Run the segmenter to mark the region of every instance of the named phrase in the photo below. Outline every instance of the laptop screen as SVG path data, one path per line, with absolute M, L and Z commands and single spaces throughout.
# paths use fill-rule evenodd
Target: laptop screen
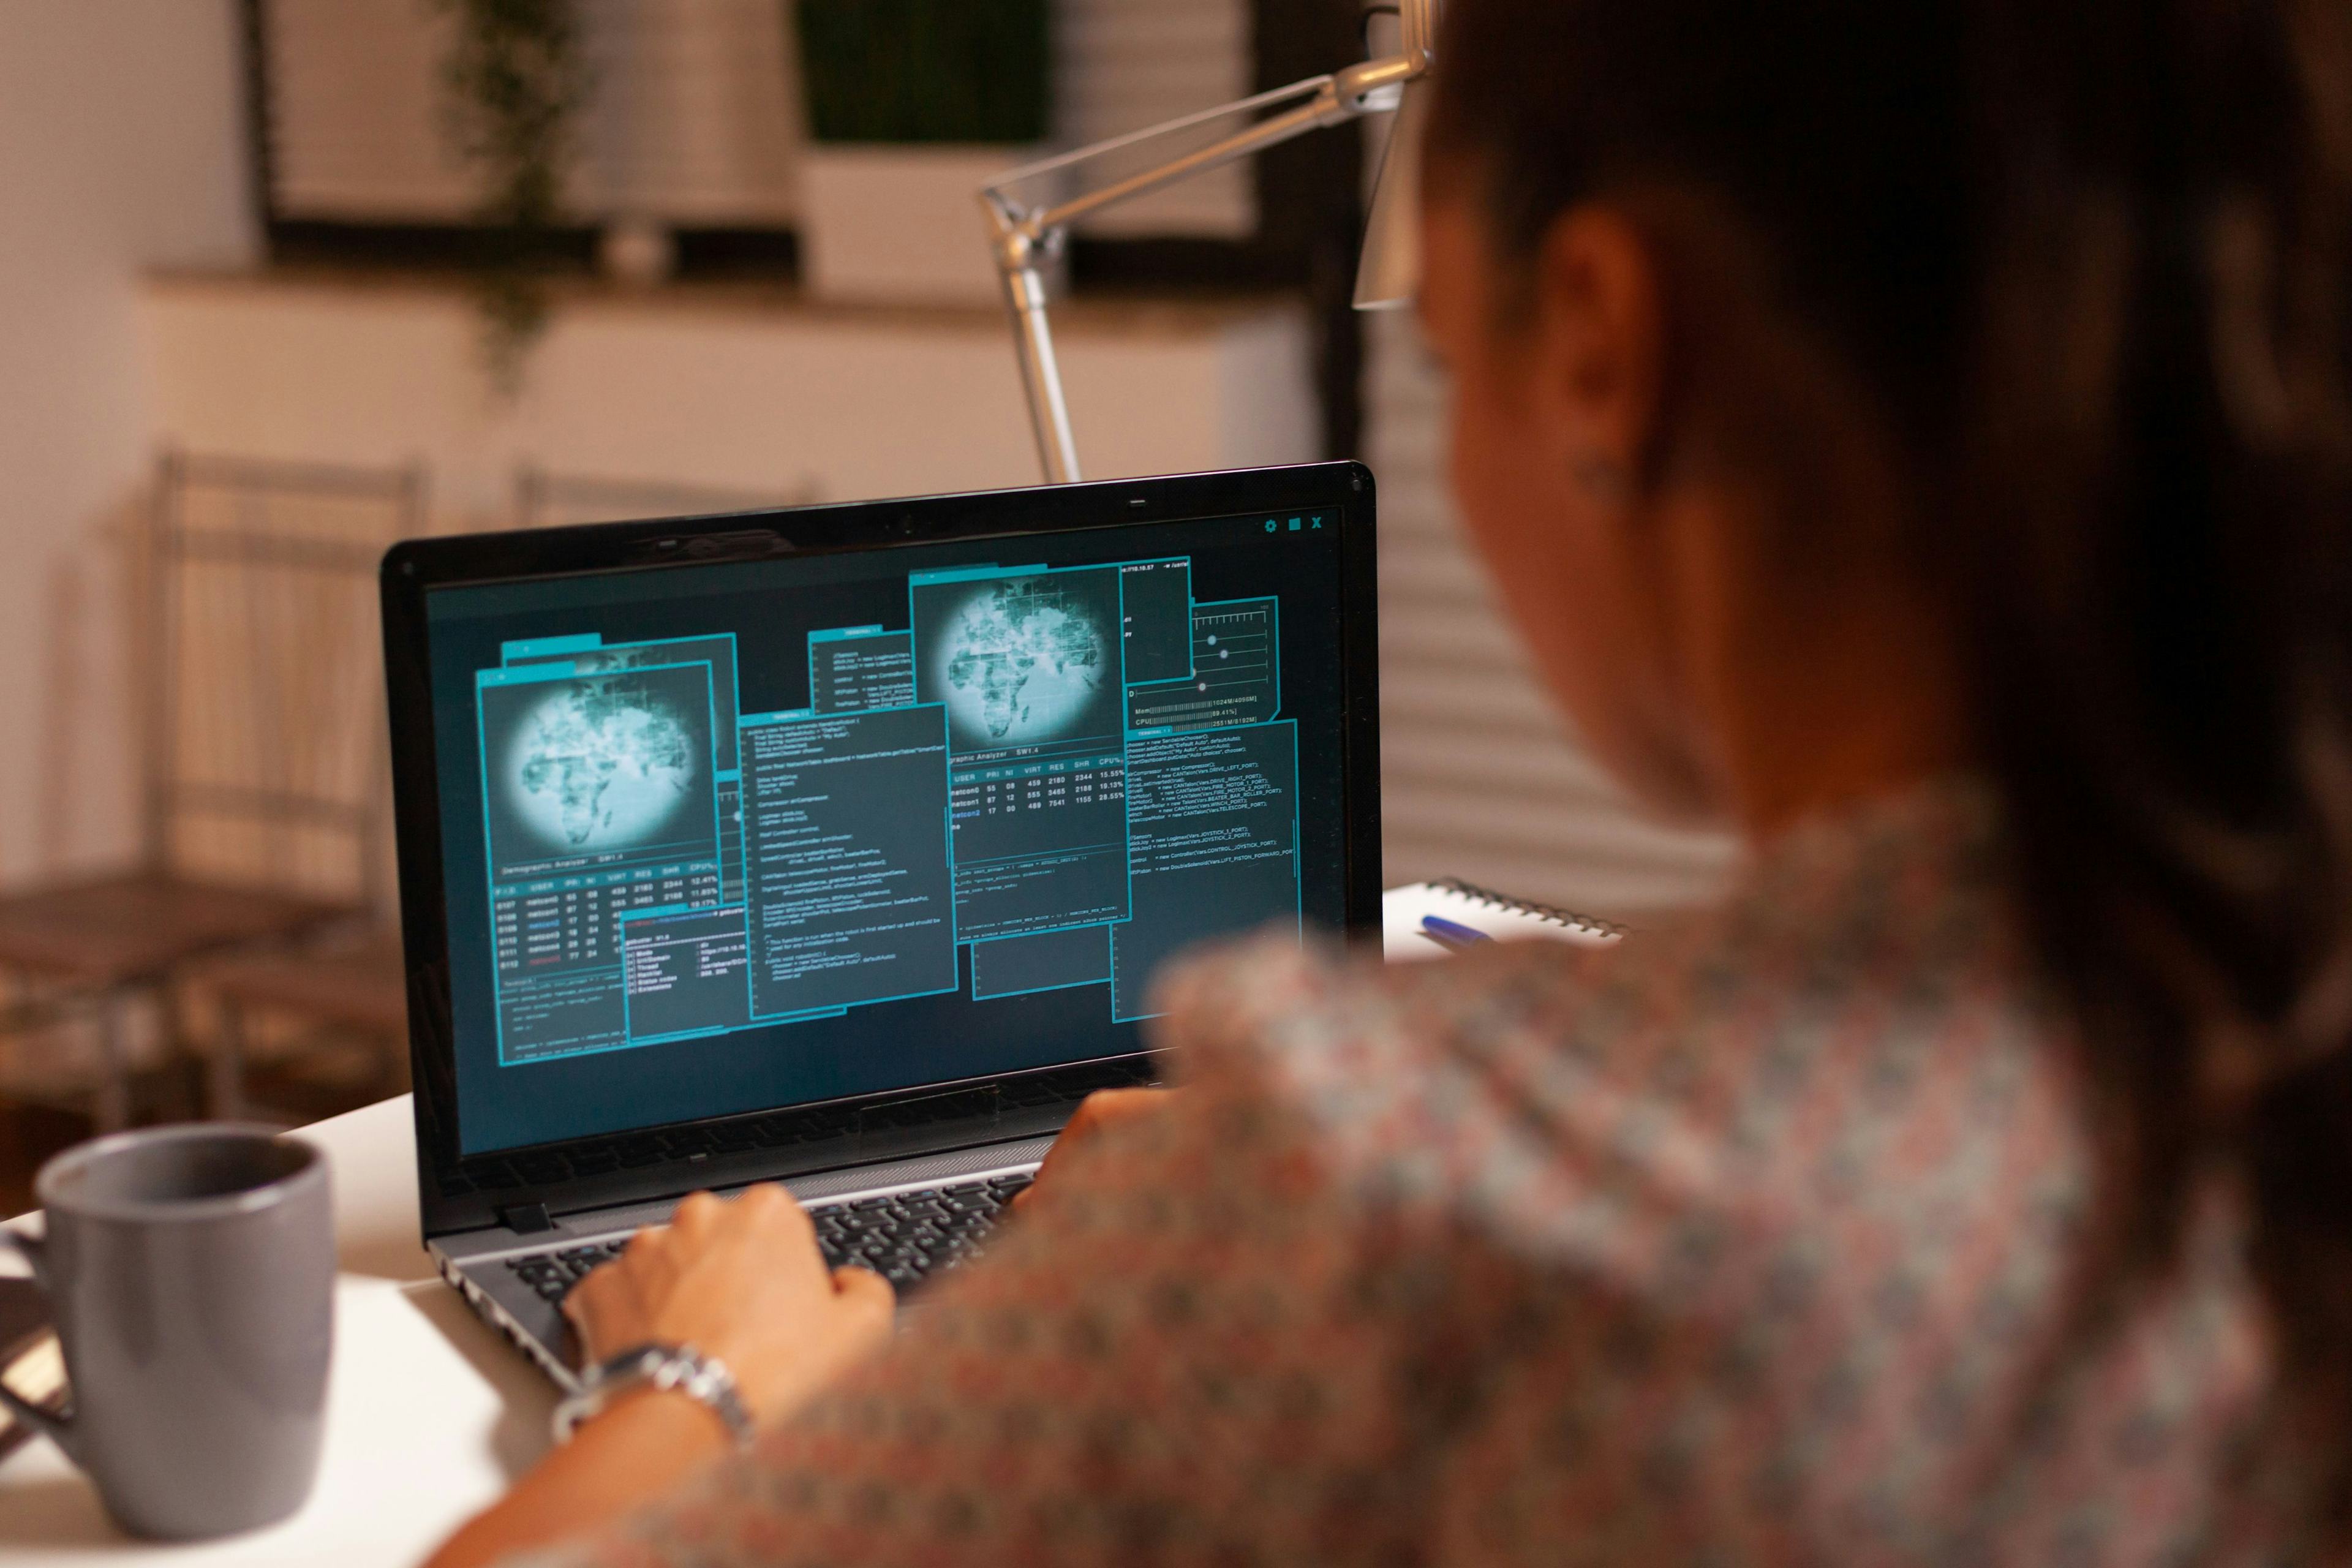
M 459 1144 L 467 1154 L 1097 1059 L 1135 1051 L 1162 965 L 1195 942 L 1264 928 L 1289 937 L 1343 920 L 1339 519 L 1311 512 L 1159 522 L 942 544 L 434 588 L 425 602 L 446 884 Z

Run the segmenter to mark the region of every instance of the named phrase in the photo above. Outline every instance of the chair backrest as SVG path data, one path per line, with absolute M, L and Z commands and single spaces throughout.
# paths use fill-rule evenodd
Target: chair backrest
M 529 528 L 751 510 L 811 504 L 821 499 L 814 479 L 775 490 L 743 489 L 662 481 L 554 472 L 527 464 L 517 468 L 514 486 L 516 526 Z
M 424 528 L 426 488 L 424 469 L 292 464 L 166 453 L 160 466 L 147 551 L 150 679 L 145 727 L 147 857 L 155 868 L 205 879 L 341 900 L 380 911 L 390 905 L 389 768 L 376 574 L 384 549 Z

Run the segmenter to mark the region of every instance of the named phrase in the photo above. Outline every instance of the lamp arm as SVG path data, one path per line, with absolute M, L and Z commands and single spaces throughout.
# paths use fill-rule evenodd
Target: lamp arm
M 983 189 L 1002 195 L 1041 175 L 1084 163 L 1223 119 L 1273 109 L 1317 93 L 1331 78 L 1319 75 L 1242 100 L 1160 122 L 1033 162 L 1000 174 Z
M 1393 89 L 1428 69 L 1426 51 L 1415 50 L 1402 56 L 1369 62 L 1016 168 L 983 188 L 980 195 L 1016 338 L 1034 433 L 1047 483 L 1077 482 L 1080 473 L 1047 312 L 1046 268 L 1066 243 L 1068 226 L 1077 220 L 1330 125 L 1395 108 Z M 1238 132 L 1148 170 L 1044 209 L 1029 209 L 1010 194 L 1022 182 L 1182 132 L 1226 116 L 1270 108 L 1296 100 L 1297 106 L 1257 121 Z
M 1297 99 L 1307 100 L 1297 107 L 1260 121 L 1230 136 L 1138 174 L 1044 209 L 1030 210 L 1014 206 L 1020 223 L 1035 235 L 1064 228 L 1096 212 L 1122 204 L 1350 117 L 1352 112 L 1339 104 L 1333 79 L 1326 75 L 1249 100 L 1184 118 L 1010 173 L 987 189 L 987 194 L 1010 204 L 1008 188 L 1029 177 L 1074 166 L 1132 146 L 1175 134 L 1213 120 Z

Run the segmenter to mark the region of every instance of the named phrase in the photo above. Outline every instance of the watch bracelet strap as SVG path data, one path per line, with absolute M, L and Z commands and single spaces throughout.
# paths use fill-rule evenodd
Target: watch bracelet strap
M 743 1404 L 735 1377 L 722 1360 L 703 1353 L 690 1344 L 651 1343 L 628 1350 L 587 1371 L 582 1389 L 560 1402 L 553 1415 L 554 1436 L 559 1442 L 567 1440 L 579 1426 L 598 1414 L 620 1395 L 641 1388 L 682 1393 L 713 1412 L 726 1426 L 738 1447 L 748 1447 L 756 1434 L 756 1426 Z

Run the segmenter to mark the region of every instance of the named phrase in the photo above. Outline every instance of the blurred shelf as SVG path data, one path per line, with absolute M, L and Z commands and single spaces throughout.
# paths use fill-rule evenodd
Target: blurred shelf
M 790 282 L 741 279 L 676 280 L 650 288 L 632 288 L 591 276 L 560 275 L 551 281 L 551 298 L 559 313 L 752 317 L 878 328 L 1006 334 L 1005 314 L 994 305 L 860 304 L 812 299 Z M 1297 295 L 1276 291 L 1204 290 L 1090 290 L 1056 300 L 1053 317 L 1056 334 L 1188 337 L 1299 315 Z M 248 296 L 343 295 L 357 299 L 415 298 L 471 301 L 471 276 L 454 268 L 293 265 L 251 269 L 159 269 L 147 275 L 150 292 L 177 295 L 216 293 Z
M 547 332 L 530 349 L 519 395 L 503 396 L 483 373 L 481 318 L 465 274 L 337 268 L 152 273 L 140 295 L 159 437 L 190 449 L 280 460 L 426 464 L 437 531 L 510 523 L 518 473 L 530 468 L 635 481 L 835 500 L 1034 484 L 1039 470 L 1011 329 L 997 309 L 848 306 L 813 300 L 779 283 L 695 281 L 635 290 L 585 278 L 560 281 Z M 1316 457 L 1320 438 L 1310 311 L 1303 300 L 1276 293 L 1200 295 L 1146 292 L 1072 299 L 1055 310 L 1072 418 L 1089 476 L 1108 478 L 1299 461 Z

